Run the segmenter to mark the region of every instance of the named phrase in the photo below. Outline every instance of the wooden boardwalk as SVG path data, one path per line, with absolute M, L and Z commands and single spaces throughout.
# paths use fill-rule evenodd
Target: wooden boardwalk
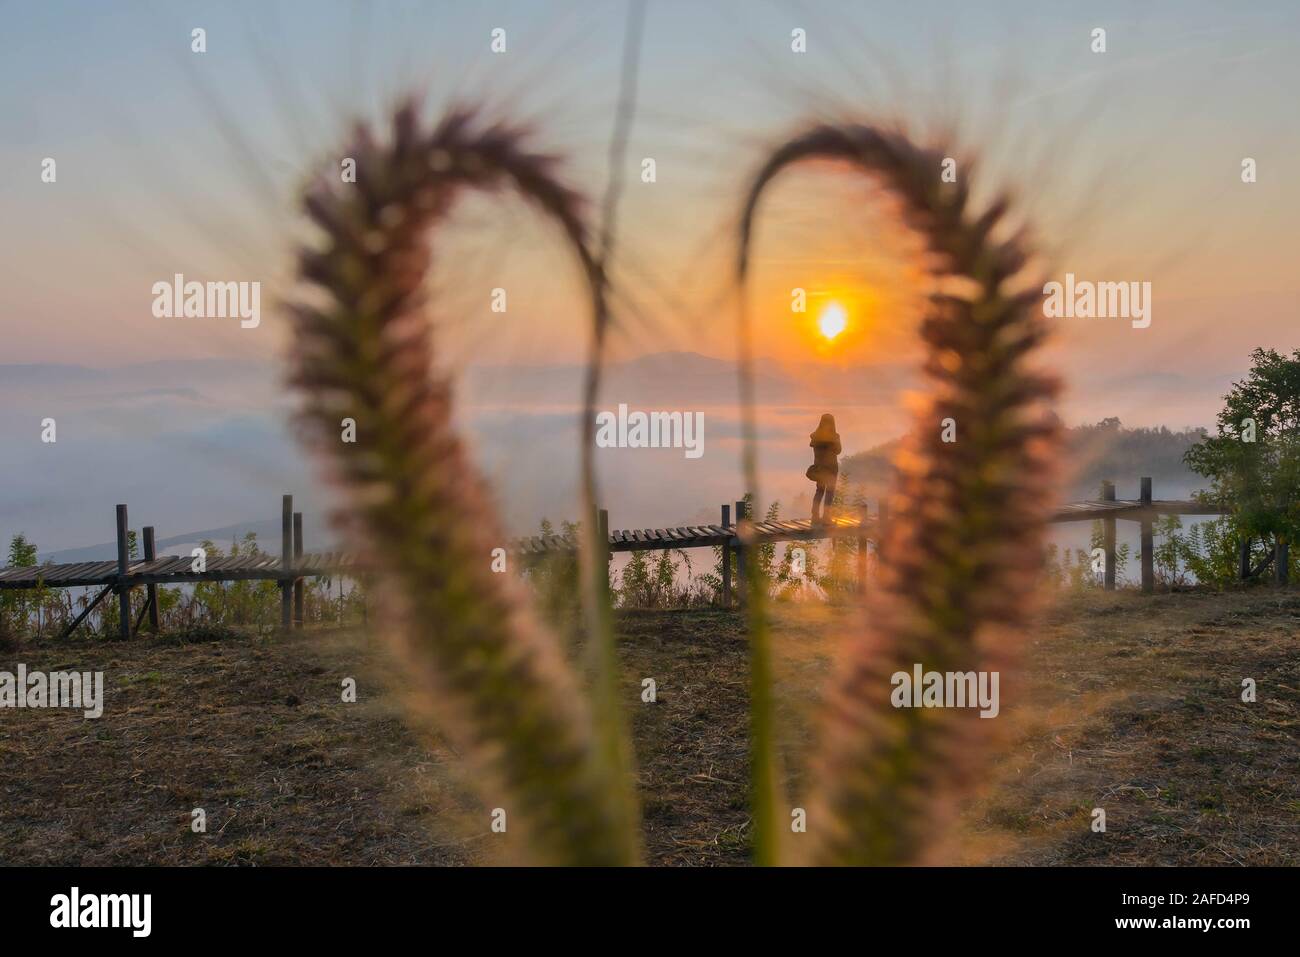
M 132 586 L 193 583 L 207 581 L 277 580 L 283 577 L 280 558 L 264 555 L 255 557 L 217 558 L 207 559 L 204 572 L 193 571 L 194 559 L 189 556 L 163 556 L 150 561 L 139 560 L 128 563 L 126 577 Z M 119 571 L 117 561 L 107 560 L 93 562 L 58 564 L 0 569 L 0 588 L 17 588 L 94 586 L 118 582 Z M 343 573 L 356 564 L 350 556 L 340 553 L 306 554 L 291 564 L 292 577 L 311 577 Z
M 608 549 L 613 552 L 706 547 L 727 544 L 735 545 L 737 534 L 734 523 L 649 529 L 631 529 L 608 532 Z M 1049 520 L 1054 523 L 1120 519 L 1140 521 L 1144 516 L 1173 515 L 1218 515 L 1220 511 L 1187 500 L 1120 500 L 1108 501 L 1098 500 L 1066 504 L 1058 507 Z M 808 519 L 752 522 L 752 540 L 757 543 L 848 538 L 873 537 L 879 518 L 854 515 L 841 515 L 828 524 L 814 524 Z M 526 537 L 511 541 L 509 550 L 526 555 L 542 555 L 555 552 L 576 551 L 576 539 L 552 535 Z
M 302 620 L 302 580 L 313 577 L 358 574 L 362 571 L 354 556 L 344 553 L 303 553 L 301 515 L 292 511 L 292 497 L 285 495 L 282 504 L 282 554 L 198 559 L 193 556 L 155 556 L 153 527 L 144 528 L 144 559 L 128 558 L 127 506 L 117 506 L 118 558 L 113 560 L 0 568 L 0 589 L 99 587 L 103 589 L 67 630 L 73 630 L 111 590 L 123 596 L 135 587 L 146 587 L 149 597 L 144 611 L 157 626 L 156 586 L 219 581 L 269 580 L 281 583 L 283 627 Z M 883 516 L 841 507 L 835 519 L 824 523 L 801 519 L 749 522 L 743 541 L 729 505 L 722 505 L 719 524 L 608 531 L 607 512 L 599 513 L 610 553 L 723 546 L 724 602 L 730 602 L 730 567 L 733 556 L 742 570 L 746 550 L 760 544 L 844 538 L 856 539 L 864 545 L 875 538 Z M 1114 486 L 1105 482 L 1100 499 L 1059 505 L 1050 520 L 1055 523 L 1102 520 L 1107 561 L 1105 585 L 1114 588 L 1115 521 L 1136 521 L 1142 525 L 1142 577 L 1144 589 L 1150 590 L 1153 578 L 1150 537 L 1153 522 L 1159 515 L 1217 515 L 1219 510 L 1192 501 L 1151 499 L 1149 479 L 1142 479 L 1140 499 L 1114 499 Z M 507 550 L 526 559 L 578 550 L 573 537 L 550 535 L 509 540 Z M 131 633 L 129 602 L 120 602 L 122 635 Z M 866 548 L 859 548 L 860 571 L 864 576 Z M 735 502 L 735 515 L 743 520 L 744 502 Z
M 346 552 L 306 553 L 290 561 L 287 573 L 282 558 L 265 554 L 249 557 L 207 558 L 204 571 L 195 571 L 193 557 L 167 555 L 148 560 L 128 561 L 124 576 L 132 586 L 193 583 L 211 581 L 274 580 L 346 574 L 358 570 L 356 559 Z M 738 544 L 737 527 L 733 523 L 610 531 L 606 537 L 610 552 L 696 548 Z M 0 568 L 0 589 L 91 586 L 119 583 L 120 570 L 115 559 L 88 562 Z M 1140 520 L 1146 515 L 1215 515 L 1219 512 L 1191 501 L 1160 501 L 1119 500 L 1071 503 L 1058 508 L 1051 519 L 1054 524 L 1107 519 Z M 808 519 L 753 522 L 751 543 L 874 537 L 879 518 L 854 516 L 839 516 L 828 524 L 814 524 Z M 527 556 L 542 556 L 553 553 L 576 552 L 579 543 L 571 537 L 552 535 L 517 538 L 507 542 L 509 552 Z

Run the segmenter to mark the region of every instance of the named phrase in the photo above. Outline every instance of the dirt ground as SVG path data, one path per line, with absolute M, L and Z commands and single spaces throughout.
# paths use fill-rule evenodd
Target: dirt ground
M 104 670 L 106 709 L 95 721 L 68 710 L 0 710 L 0 864 L 456 864 L 498 860 L 487 820 L 447 748 L 403 720 L 392 665 L 359 629 L 324 629 L 265 639 L 227 635 L 185 644 L 164 636 L 123 643 L 46 643 L 0 654 L 0 670 Z M 1300 592 L 1257 589 L 1246 593 L 1090 594 L 1067 597 L 1046 616 L 1031 645 L 1016 702 L 1004 690 L 1005 740 L 983 792 L 965 809 L 954 861 L 1003 864 L 1300 864 Z M 648 855 L 654 864 L 743 865 L 748 856 L 746 687 L 747 661 L 743 625 L 736 613 L 635 612 L 620 616 L 625 683 L 637 749 Z M 816 697 L 845 612 L 804 606 L 781 610 L 776 634 L 786 765 L 797 769 L 808 748 Z M 641 702 L 642 678 L 655 678 L 657 702 Z M 1241 702 L 1242 678 L 1254 678 L 1259 699 Z M 343 679 L 357 681 L 357 703 L 342 702 Z M 1106 833 L 1089 829 L 1096 807 L 1106 811 Z M 206 812 L 206 834 L 191 829 L 195 807 Z

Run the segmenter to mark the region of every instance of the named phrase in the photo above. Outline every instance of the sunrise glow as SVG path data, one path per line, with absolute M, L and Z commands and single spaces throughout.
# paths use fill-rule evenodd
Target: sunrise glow
M 847 316 L 843 307 L 835 302 L 830 302 L 822 311 L 817 321 L 819 332 L 828 340 L 834 340 L 847 327 Z

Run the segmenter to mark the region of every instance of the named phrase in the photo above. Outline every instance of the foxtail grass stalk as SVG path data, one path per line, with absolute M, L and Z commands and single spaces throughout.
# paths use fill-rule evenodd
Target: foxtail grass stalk
M 744 565 L 745 580 L 738 583 L 745 591 L 750 658 L 750 735 L 752 842 L 754 862 L 760 866 L 772 866 L 780 861 L 780 833 L 777 816 L 784 794 L 777 751 L 773 696 L 772 656 L 766 587 L 756 550 L 745 541 L 749 523 L 737 522 L 743 546 L 750 552 Z M 759 508 L 759 491 L 753 362 L 752 328 L 746 283 L 748 259 L 748 243 L 743 243 L 738 266 L 739 378 L 743 442 L 743 471 L 753 510 Z
M 901 133 L 857 125 L 819 125 L 783 144 L 760 168 L 747 195 L 740 231 L 739 276 L 746 277 L 755 213 L 765 188 L 783 169 L 807 159 L 844 161 L 876 177 L 897 201 L 901 218 L 927 241 L 929 266 L 941 286 L 922 330 L 930 389 L 916 410 L 913 430 L 896 462 L 901 477 L 888 499 L 892 520 L 882 553 L 884 568 L 870 616 L 843 647 L 826 697 L 819 749 L 811 767 L 807 842 L 797 859 L 820 864 L 902 864 L 932 861 L 939 843 L 933 837 L 968 789 L 987 724 L 972 711 L 947 708 L 896 708 L 891 705 L 891 675 L 920 663 L 927 671 L 960 672 L 1001 669 L 1013 663 L 1028 618 L 1059 436 L 1049 405 L 1057 390 L 1055 381 L 1029 364 L 1047 329 L 1034 310 L 1041 284 L 1019 293 L 1012 288 L 1028 261 L 1028 242 L 1021 234 L 999 241 L 991 235 L 1009 206 L 1003 198 L 975 217 L 968 212 L 968 181 L 945 184 L 939 179 L 945 152 L 919 148 Z M 955 444 L 941 441 L 941 422 L 950 417 L 958 424 Z
M 303 201 L 324 242 L 300 253 L 300 276 L 316 290 L 294 309 L 293 384 L 302 392 L 301 422 L 346 495 L 338 517 L 375 566 L 390 623 L 383 631 L 408 661 L 421 696 L 478 772 L 474 780 L 488 805 L 506 808 L 510 830 L 523 830 L 533 861 L 566 864 L 625 864 L 639 861 L 639 830 L 616 696 L 612 631 L 603 579 L 587 573 L 584 603 L 599 626 L 588 639 L 599 646 L 595 716 L 555 634 L 538 621 L 514 580 L 490 570 L 491 551 L 506 544 L 453 424 L 449 384 L 432 371 L 436 354 L 423 291 L 430 262 L 429 236 L 463 190 L 513 188 L 559 226 L 582 266 L 598 327 L 604 320 L 604 280 L 590 253 L 580 197 L 560 184 L 553 158 L 528 150 L 526 130 L 484 123 L 470 110 L 453 110 L 431 131 L 421 130 L 414 104 L 396 110 L 389 142 L 377 143 L 366 128 L 358 128 L 346 155 L 356 159 L 356 183 L 342 183 L 334 172 L 311 183 Z M 584 457 L 587 569 L 598 568 L 605 550 L 594 548 L 594 480 Z M 340 442 L 342 420 L 356 421 L 356 443 Z

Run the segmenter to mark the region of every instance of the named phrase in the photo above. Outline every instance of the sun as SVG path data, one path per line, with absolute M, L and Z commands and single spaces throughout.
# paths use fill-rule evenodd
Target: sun
M 828 340 L 833 340 L 844 331 L 847 325 L 847 316 L 845 310 L 839 303 L 830 302 L 822 310 L 817 321 L 818 328 L 822 336 Z

